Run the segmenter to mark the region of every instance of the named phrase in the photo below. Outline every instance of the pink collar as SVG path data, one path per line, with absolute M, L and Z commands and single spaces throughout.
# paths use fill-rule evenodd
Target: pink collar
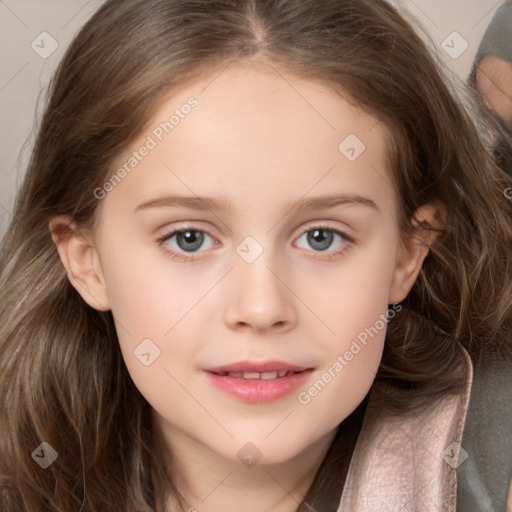
M 457 486 L 456 469 L 468 456 L 460 445 L 466 417 L 473 378 L 473 366 L 467 351 L 461 346 L 463 356 L 461 364 L 465 382 L 459 394 L 442 396 L 432 407 L 424 411 L 393 416 L 384 408 L 380 392 L 387 384 L 376 381 L 372 389 L 362 427 L 350 465 L 345 486 L 337 512 L 442 512 L 456 512 Z

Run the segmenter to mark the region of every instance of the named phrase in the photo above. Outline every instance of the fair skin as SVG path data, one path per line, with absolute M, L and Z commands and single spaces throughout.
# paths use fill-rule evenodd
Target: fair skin
M 491 55 L 488 55 L 482 59 L 478 69 L 476 78 L 478 87 L 482 93 L 489 108 L 506 121 L 512 122 L 512 62 L 506 62 Z
M 429 251 L 415 239 L 399 239 L 396 198 L 386 164 L 386 133 L 382 124 L 322 85 L 298 79 L 261 62 L 249 61 L 207 75 L 177 90 L 167 97 L 143 134 L 116 163 L 119 167 L 175 109 L 194 96 L 199 103 L 134 169 L 101 200 L 96 229 L 90 235 L 73 228 L 66 236 L 55 229 L 71 220 L 63 216 L 51 220 L 50 227 L 71 282 L 89 305 L 99 310 L 112 310 L 123 356 L 133 381 L 152 407 L 178 469 L 178 486 L 190 506 L 201 512 L 233 510 L 293 512 L 297 508 L 332 441 L 338 425 L 356 408 L 370 389 L 382 356 L 385 327 L 307 404 L 298 402 L 298 392 L 309 389 L 349 347 L 358 334 L 377 323 L 389 306 L 406 298 Z M 204 369 L 244 360 L 262 361 L 274 358 L 313 369 L 305 385 L 289 395 L 269 403 L 247 403 L 216 388 L 205 377 Z M 164 205 L 137 210 L 140 204 L 172 194 L 216 198 L 228 202 L 230 211 Z M 296 201 L 334 194 L 365 197 L 372 205 L 351 201 L 327 209 L 290 211 Z M 187 228 L 205 233 L 202 245 L 187 253 L 187 240 L 170 239 L 159 244 L 157 240 L 174 230 Z M 337 148 L 349 134 L 356 134 L 367 149 L 351 162 Z M 132 352 L 147 337 L 160 349 L 160 356 L 147 367 Z M 249 264 L 236 249 L 247 236 L 253 237 L 264 252 Z M 333 239 L 325 251 L 302 233 L 321 225 Z M 255 466 L 247 467 L 236 454 L 248 443 L 254 444 L 262 455 Z M 435 223 L 440 211 L 429 204 L 417 211 L 417 218 Z M 172 259 L 164 249 L 192 257 L 190 261 Z M 431 233 L 421 232 L 424 242 L 431 243 Z

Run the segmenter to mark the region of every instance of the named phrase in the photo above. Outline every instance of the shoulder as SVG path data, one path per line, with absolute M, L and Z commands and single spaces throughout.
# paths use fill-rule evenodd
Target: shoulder
M 462 445 L 467 453 L 467 460 L 457 468 L 458 481 L 457 500 L 460 510 L 471 510 L 475 512 L 482 512 L 490 510 L 504 511 L 512 476 L 512 362 L 509 358 L 491 353 L 483 353 L 474 364 L 474 375 L 468 412 L 462 439 Z

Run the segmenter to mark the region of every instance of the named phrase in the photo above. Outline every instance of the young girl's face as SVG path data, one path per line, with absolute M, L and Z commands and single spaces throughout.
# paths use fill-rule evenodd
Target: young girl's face
M 370 389 L 382 356 L 388 305 L 402 300 L 411 288 L 427 252 L 415 242 L 400 244 L 396 199 L 387 165 L 386 133 L 382 124 L 318 83 L 299 80 L 265 63 L 237 63 L 184 86 L 167 98 L 136 143 L 118 159 L 112 173 L 120 177 L 94 193 L 100 198 L 98 222 L 91 249 L 77 248 L 74 259 L 89 262 L 91 270 L 73 283 L 88 303 L 97 308 L 111 308 L 126 365 L 138 389 L 153 408 L 173 451 L 193 447 L 241 464 L 251 460 L 271 464 L 290 460 L 311 446 L 331 439 L 336 427 L 356 408 Z M 279 377 L 278 371 L 297 371 L 291 376 Z M 214 374 L 231 370 L 235 375 Z

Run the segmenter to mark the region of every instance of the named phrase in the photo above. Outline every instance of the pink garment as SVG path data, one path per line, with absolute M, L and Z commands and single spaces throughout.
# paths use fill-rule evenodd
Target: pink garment
M 376 391 L 381 390 L 385 383 L 375 382 L 371 392 L 361 432 L 356 445 L 347 476 L 347 481 L 341 497 L 338 512 L 456 512 L 457 498 L 457 484 L 456 469 L 468 455 L 460 448 L 473 378 L 473 366 L 467 351 L 461 346 L 463 357 L 461 367 L 465 382 L 459 395 L 442 396 L 429 410 L 394 417 L 384 408 L 382 399 Z

